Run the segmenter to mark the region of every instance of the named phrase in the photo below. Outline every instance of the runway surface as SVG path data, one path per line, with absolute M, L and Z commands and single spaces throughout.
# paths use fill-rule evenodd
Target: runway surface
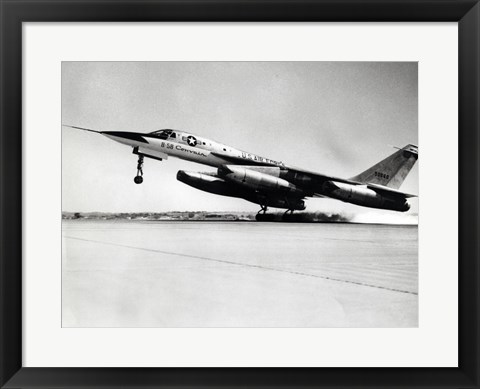
M 62 226 L 62 327 L 418 327 L 418 226 L 398 226 L 318 223 L 192 222 L 106 221 L 64 220 Z

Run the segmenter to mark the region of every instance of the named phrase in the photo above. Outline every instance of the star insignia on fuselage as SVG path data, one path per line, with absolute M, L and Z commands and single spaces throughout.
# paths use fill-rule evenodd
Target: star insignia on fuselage
M 187 138 L 187 142 L 189 146 L 193 146 L 193 147 L 197 145 L 197 141 L 195 137 L 193 136 L 188 136 Z

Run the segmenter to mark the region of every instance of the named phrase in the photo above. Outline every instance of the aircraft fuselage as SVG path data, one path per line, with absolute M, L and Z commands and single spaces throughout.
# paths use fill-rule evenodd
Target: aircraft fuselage
M 304 198 L 309 197 L 327 197 L 362 206 L 406 212 L 410 207 L 407 198 L 416 196 L 401 192 L 398 188 L 418 158 L 418 146 L 409 144 L 350 180 L 287 166 L 281 162 L 243 151 L 209 139 L 181 131 L 169 129 L 163 129 L 149 133 L 127 132 L 97 131 L 79 127 L 73 128 L 99 133 L 115 141 L 133 148 L 133 153 L 138 155 L 137 172 L 133 182 L 140 185 L 143 181 L 143 161 L 145 157 L 161 160 L 173 157 L 217 168 L 217 173 L 188 172 L 181 170 L 177 173 L 177 180 L 200 190 L 221 195 L 242 198 L 260 205 L 265 213 L 268 206 L 286 209 L 291 212 L 305 209 Z
M 169 156 L 178 158 L 214 167 L 219 167 L 226 164 L 231 164 L 235 160 L 234 164 L 284 166 L 282 162 L 277 161 L 240 150 L 217 142 L 209 139 L 178 131 L 167 130 L 162 131 L 172 131 L 169 133 L 159 133 L 158 135 L 154 133 L 146 134 L 118 132 L 102 132 L 102 134 L 115 141 L 133 147 L 138 147 L 139 152 L 148 156 L 161 158 L 162 153 L 165 159 Z

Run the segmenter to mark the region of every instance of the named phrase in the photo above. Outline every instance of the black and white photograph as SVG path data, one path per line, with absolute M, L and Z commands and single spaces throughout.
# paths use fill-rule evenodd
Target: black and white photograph
M 62 327 L 79 328 L 416 328 L 419 324 L 418 261 L 419 190 L 418 157 L 418 62 L 85 62 L 65 61 L 61 67 L 62 183 Z

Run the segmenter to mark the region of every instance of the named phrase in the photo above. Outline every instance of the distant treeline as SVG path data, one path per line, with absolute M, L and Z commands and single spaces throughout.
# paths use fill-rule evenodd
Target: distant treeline
M 144 220 L 148 221 L 163 220 L 184 220 L 197 221 L 220 220 L 243 221 L 248 221 L 255 220 L 256 213 L 244 212 L 217 212 L 195 211 L 174 211 L 170 212 L 145 212 L 123 213 L 89 212 L 62 212 L 62 219 L 69 220 Z M 316 222 L 349 222 L 351 217 L 338 213 L 312 212 L 295 213 L 295 221 Z M 274 213 L 280 219 L 284 212 Z
M 173 211 L 171 212 L 145 212 L 123 213 L 88 212 L 62 212 L 62 219 L 73 220 L 79 219 L 102 220 L 183 220 L 254 220 L 256 215 L 246 212 L 216 212 L 194 211 Z

